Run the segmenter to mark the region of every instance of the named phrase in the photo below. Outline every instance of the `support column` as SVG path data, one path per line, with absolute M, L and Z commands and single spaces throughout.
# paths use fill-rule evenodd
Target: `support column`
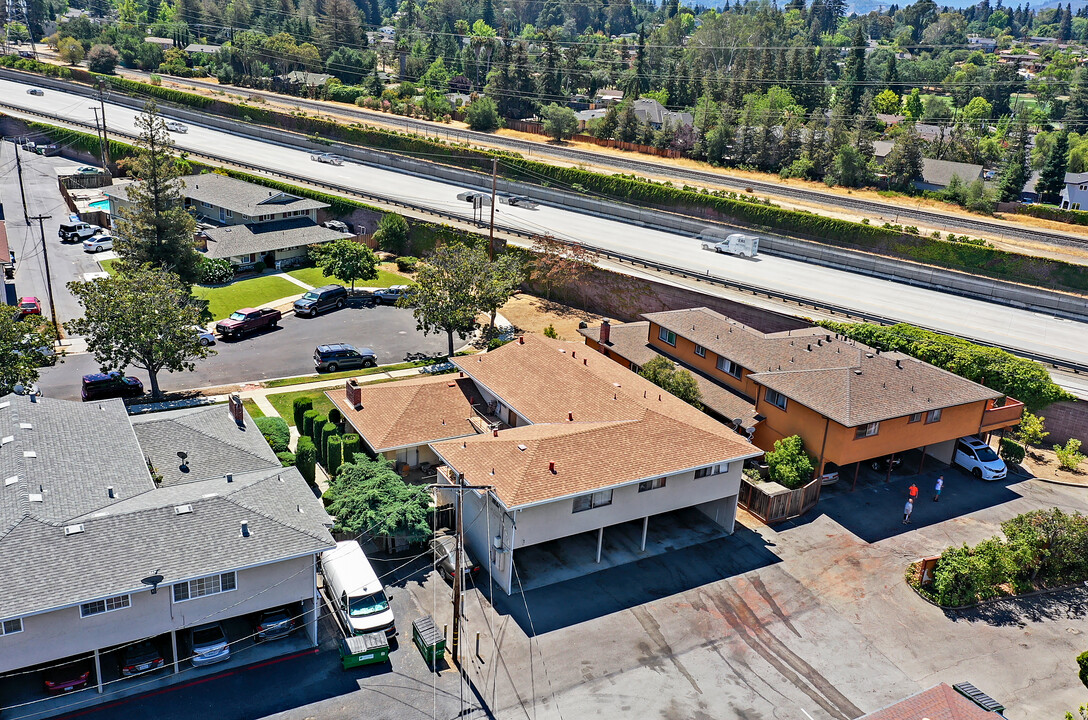
M 94 665 L 97 684 L 97 691 L 100 695 L 103 691 L 103 685 L 99 650 L 96 648 L 94 651 Z
M 888 464 L 885 479 L 885 483 L 890 482 L 890 477 L 894 464 L 895 456 L 895 452 L 888 456 Z
M 855 471 L 851 488 L 851 492 L 855 491 L 857 481 L 859 476 L 861 461 L 855 463 Z
M 595 562 L 599 564 L 601 560 L 602 549 L 603 543 L 603 537 L 604 527 L 602 526 L 598 531 L 598 538 L 596 558 Z
M 647 538 L 648 524 L 649 516 L 645 516 L 643 522 L 642 535 L 641 542 L 640 551 L 645 551 Z
M 318 620 L 321 607 L 320 594 L 318 590 L 316 582 L 317 578 L 317 561 L 315 556 L 313 564 L 313 588 L 312 611 L 312 616 L 310 620 L 308 629 L 311 643 L 314 647 L 318 647 Z
M 921 460 L 916 474 L 920 474 L 924 469 L 924 465 L 926 457 L 926 453 L 928 445 L 921 447 Z
M 179 674 L 179 667 L 178 648 L 176 634 L 176 630 L 172 629 L 170 634 L 173 660 L 173 674 Z

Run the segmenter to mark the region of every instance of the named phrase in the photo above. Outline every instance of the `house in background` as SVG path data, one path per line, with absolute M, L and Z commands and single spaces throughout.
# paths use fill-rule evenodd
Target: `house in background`
M 1061 201 L 1060 208 L 1068 210 L 1088 210 L 1088 173 L 1067 173 L 1065 177 L 1065 184 L 1061 194 Z
M 208 258 L 225 258 L 238 268 L 246 268 L 260 261 L 270 268 L 302 259 L 309 246 L 353 236 L 318 225 L 318 213 L 327 208 L 328 204 L 215 173 L 206 173 L 183 177 L 185 206 L 204 228 L 197 234 L 198 247 Z M 127 185 L 113 185 L 105 191 L 110 203 L 110 214 L 115 217 L 119 210 L 128 206 Z
M 459 374 L 372 386 L 346 384 L 344 390 L 325 393 L 371 449 L 408 462 L 436 462 L 440 484 L 490 486 L 489 491 L 464 490 L 463 524 L 469 548 L 508 594 L 513 591 L 515 551 L 592 532 L 597 538 L 596 562 L 601 561 L 605 530 L 611 526 L 640 520 L 644 550 L 651 517 L 693 507 L 729 533 L 733 530 L 743 461 L 763 453 L 725 426 L 611 360 L 578 344 L 528 335 L 490 352 L 451 359 Z M 453 490 L 439 493 L 450 503 Z
M 252 645 L 251 613 L 292 603 L 303 631 L 274 651 L 289 652 L 317 644 L 316 558 L 334 545 L 329 517 L 295 468 L 284 468 L 238 402 L 129 417 L 121 399 L 84 403 L 6 394 L 0 400 L 0 577 L 0 674 L 77 657 L 91 658 L 98 690 L 118 676 L 119 647 L 150 638 L 176 673 L 189 652 L 183 630 L 220 620 L 235 651 Z
M 923 158 L 923 168 L 921 177 L 913 182 L 914 187 L 920 190 L 938 191 L 947 187 L 954 176 L 959 178 L 963 183 L 968 184 L 983 178 L 983 167 L 979 165 L 927 158 Z
M 649 123 L 652 128 L 656 130 L 660 129 L 667 124 L 676 128 L 693 126 L 693 117 L 690 113 L 669 111 L 657 100 L 650 98 L 640 98 L 633 102 L 634 112 L 640 124 Z

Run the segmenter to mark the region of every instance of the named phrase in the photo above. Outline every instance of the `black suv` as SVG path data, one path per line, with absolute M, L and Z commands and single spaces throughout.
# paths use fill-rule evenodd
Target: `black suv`
M 338 309 L 343 307 L 348 296 L 348 292 L 343 286 L 332 284 L 309 291 L 293 303 L 296 315 L 306 315 L 313 317 L 326 310 L 334 308 Z
M 365 368 L 377 366 L 377 357 L 373 350 L 366 348 L 360 349 L 348 344 L 338 343 L 318 346 L 314 354 L 315 366 L 318 371 L 325 371 L 334 372 L 340 369 L 347 369 L 361 367 Z
M 130 376 L 125 376 L 115 371 L 105 373 L 99 373 L 82 376 L 81 396 L 83 401 L 122 397 L 138 397 L 143 395 L 144 389 L 141 381 L 137 378 Z

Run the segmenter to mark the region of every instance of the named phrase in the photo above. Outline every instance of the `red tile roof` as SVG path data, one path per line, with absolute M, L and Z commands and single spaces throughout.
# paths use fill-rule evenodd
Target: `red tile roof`
M 929 689 L 911 696 L 890 706 L 864 716 L 858 720 L 1000 720 L 1001 716 L 983 709 L 945 683 L 942 683 Z

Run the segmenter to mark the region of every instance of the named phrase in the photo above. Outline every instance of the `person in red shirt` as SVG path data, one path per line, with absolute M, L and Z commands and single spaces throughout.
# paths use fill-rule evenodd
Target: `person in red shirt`
M 912 501 L 917 500 L 919 490 L 916 484 L 912 483 L 908 490 L 909 494 L 909 497 Z

